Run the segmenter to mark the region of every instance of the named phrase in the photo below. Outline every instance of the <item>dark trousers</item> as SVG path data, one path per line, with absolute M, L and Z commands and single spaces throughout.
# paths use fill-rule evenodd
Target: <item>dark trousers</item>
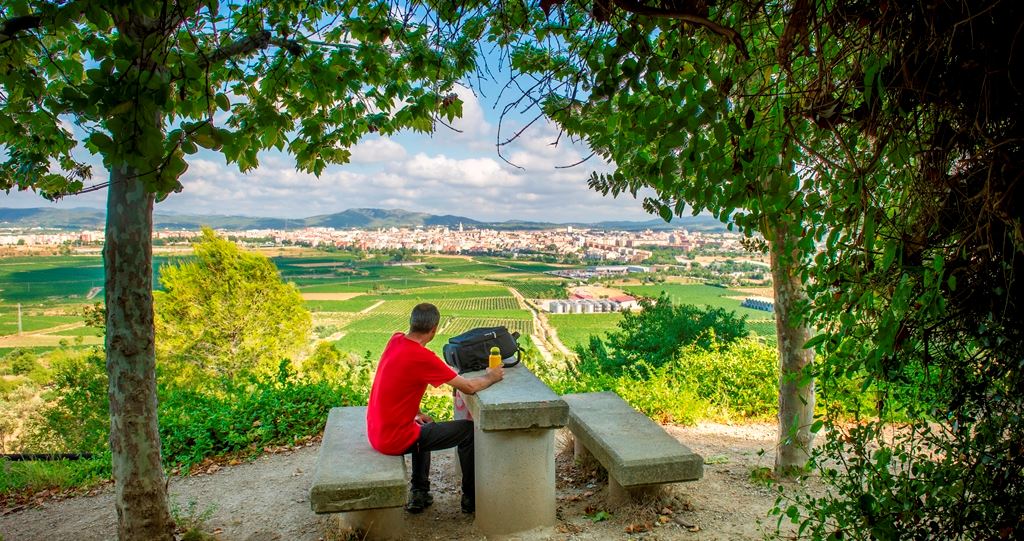
M 473 433 L 473 422 L 469 420 L 434 422 L 422 425 L 419 438 L 402 454 L 412 454 L 412 469 L 411 490 L 429 492 L 430 488 L 429 472 L 431 451 L 447 449 L 458 445 L 458 454 L 462 472 L 462 493 L 471 499 L 475 499 Z

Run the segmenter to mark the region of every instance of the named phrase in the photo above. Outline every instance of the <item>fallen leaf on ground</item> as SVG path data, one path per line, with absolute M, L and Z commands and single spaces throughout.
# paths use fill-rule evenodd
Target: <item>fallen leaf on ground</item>
M 692 523 L 681 517 L 677 516 L 672 518 L 676 523 L 685 528 L 689 529 L 697 527 L 694 523 Z

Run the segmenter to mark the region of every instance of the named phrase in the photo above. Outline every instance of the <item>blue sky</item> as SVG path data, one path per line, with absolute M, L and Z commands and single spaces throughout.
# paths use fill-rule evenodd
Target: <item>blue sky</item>
M 259 168 L 244 175 L 214 152 L 202 151 L 192 156 L 182 180 L 185 189 L 157 205 L 156 212 L 260 216 L 297 218 L 363 207 L 394 208 L 437 214 L 455 214 L 486 221 L 521 220 L 556 222 L 593 222 L 607 220 L 648 220 L 654 218 L 643 211 L 641 201 L 630 196 L 604 197 L 586 187 L 591 172 L 612 170 L 596 156 L 579 166 L 564 169 L 591 153 L 584 145 L 559 136 L 556 126 L 543 120 L 536 122 L 515 141 L 503 147 L 502 156 L 517 166 L 510 165 L 499 157 L 496 147 L 501 108 L 496 81 L 483 84 L 483 94 L 464 86 L 456 90 L 464 102 L 463 117 L 452 124 L 458 132 L 439 124 L 433 135 L 403 133 L 391 138 L 369 137 L 354 147 L 351 164 L 328 167 L 320 178 L 296 171 L 294 160 L 285 153 L 271 152 L 261 154 Z M 101 191 L 70 197 L 54 204 L 31 192 L 0 194 L 0 207 L 104 207 L 106 192 Z M 534 113 L 506 118 L 500 130 L 504 139 L 514 132 Z M 105 181 L 106 173 L 94 156 L 94 183 Z M 498 77 L 507 77 L 498 66 L 491 66 Z

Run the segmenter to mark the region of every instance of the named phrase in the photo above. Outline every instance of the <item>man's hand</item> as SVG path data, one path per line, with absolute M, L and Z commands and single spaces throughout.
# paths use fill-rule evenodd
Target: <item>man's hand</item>
M 451 385 L 466 395 L 472 395 L 503 379 L 504 375 L 504 367 L 500 367 L 493 368 L 488 368 L 484 374 L 471 378 L 466 378 L 462 376 L 457 376 L 448 382 Z
M 489 367 L 487 370 L 487 377 L 491 382 L 492 384 L 502 380 L 504 375 L 504 366 L 492 367 L 494 368 Z
M 414 420 L 418 425 L 422 425 L 433 422 L 433 419 L 428 415 L 421 412 L 415 416 Z

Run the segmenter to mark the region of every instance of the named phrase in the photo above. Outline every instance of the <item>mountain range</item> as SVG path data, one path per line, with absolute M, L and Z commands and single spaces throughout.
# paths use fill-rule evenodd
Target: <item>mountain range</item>
M 297 219 L 237 216 L 179 214 L 154 212 L 154 225 L 155 229 L 197 229 L 203 225 L 226 230 L 267 229 L 297 229 L 307 227 L 318 227 L 374 229 L 384 227 L 438 226 L 501 229 L 548 229 L 571 226 L 610 230 L 630 230 L 686 228 L 691 231 L 714 232 L 726 231 L 725 226 L 712 216 L 704 215 L 675 218 L 670 224 L 658 219 L 646 221 L 608 221 L 589 223 L 557 223 L 522 221 L 484 222 L 456 215 L 439 215 L 395 209 L 358 208 L 336 213 Z M 60 209 L 44 208 L 0 208 L 0 227 L 38 228 L 70 230 L 103 229 L 105 222 L 105 210 L 85 208 Z

